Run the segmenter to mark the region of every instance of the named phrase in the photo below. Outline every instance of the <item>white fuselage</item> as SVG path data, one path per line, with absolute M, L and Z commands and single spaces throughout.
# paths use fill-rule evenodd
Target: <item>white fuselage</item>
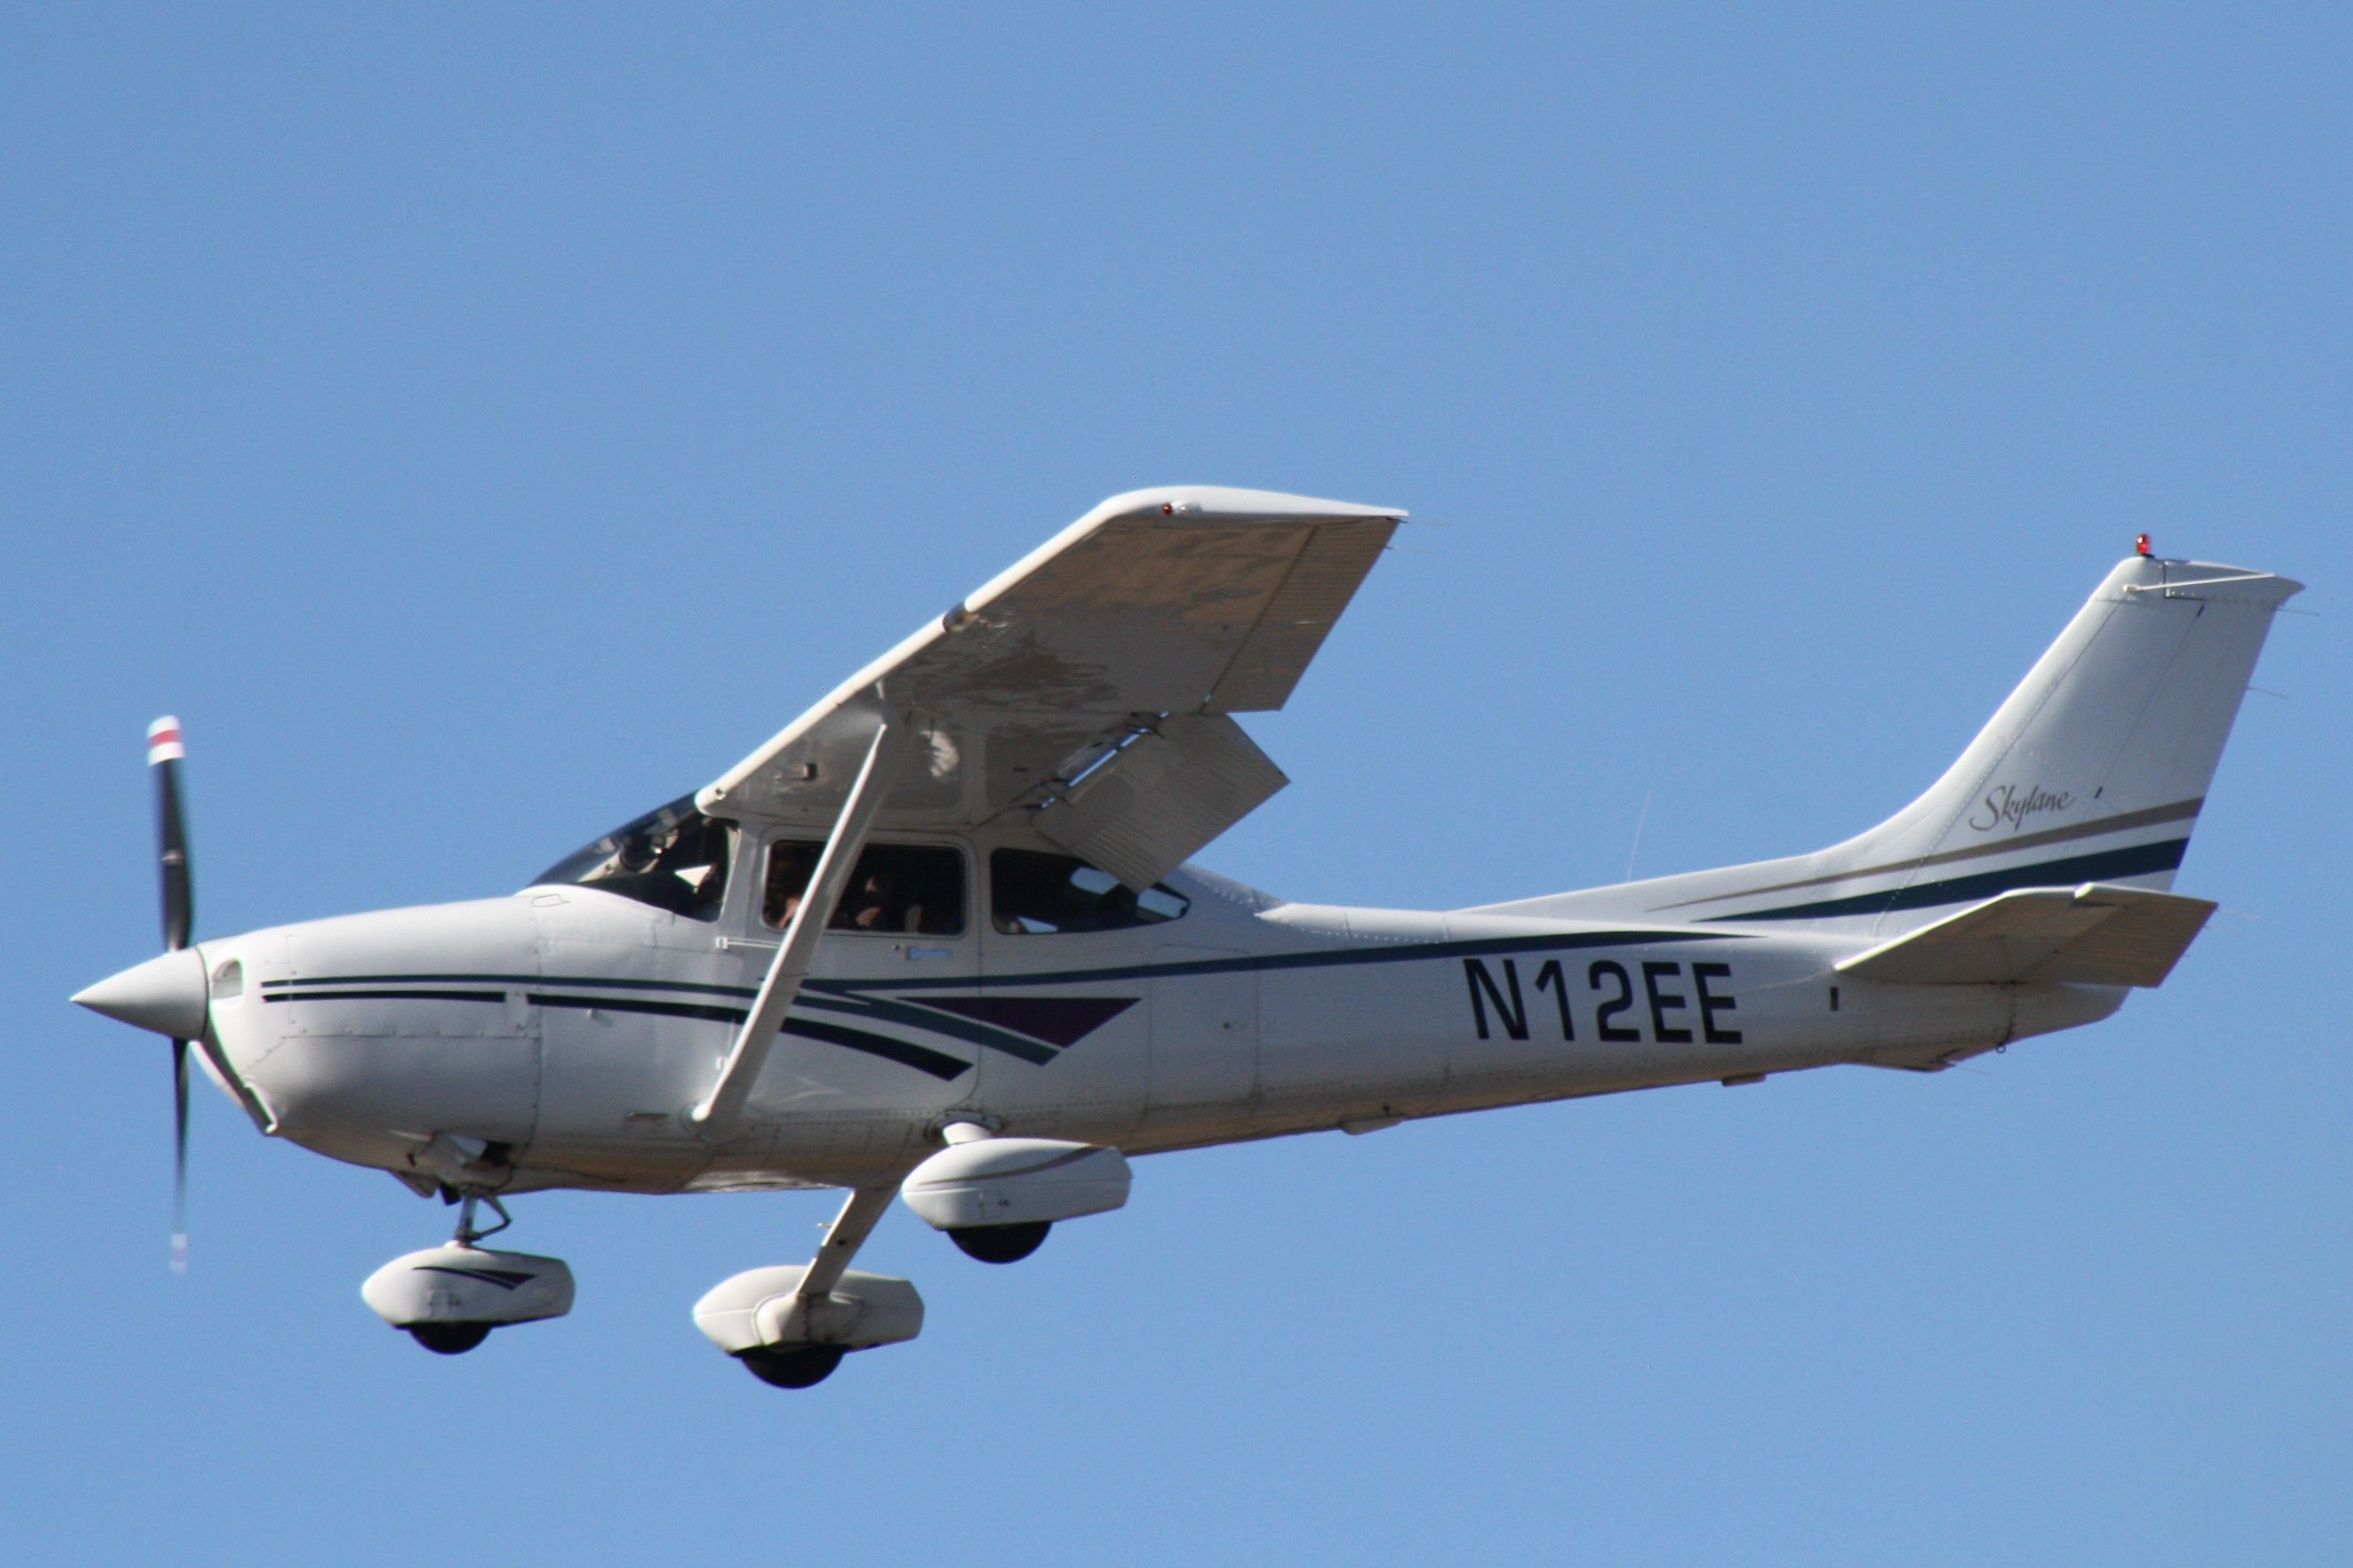
M 1006 834 L 909 836 L 965 855 L 976 910 L 957 936 L 830 931 L 737 1127 L 712 1141 L 687 1115 L 710 1089 L 776 947 L 746 875 L 736 875 L 715 920 L 701 921 L 591 888 L 543 885 L 505 899 L 399 910 L 282 927 L 205 943 L 216 1040 L 270 1131 L 317 1151 L 423 1184 L 449 1181 L 449 1150 L 480 1152 L 464 1184 L 643 1191 L 860 1184 L 894 1179 L 932 1151 L 951 1121 L 1144 1152 L 1535 1101 L 1857 1061 L 1920 1068 L 2113 1013 L 2125 993 L 2105 985 L 1882 985 L 1833 972 L 1869 938 L 1729 924 L 1599 923 L 1482 912 L 1417 912 L 1288 904 L 1189 869 L 1168 879 L 1190 902 L 1181 919 L 1120 931 L 1009 933 L 981 917 L 988 849 L 1031 838 Z

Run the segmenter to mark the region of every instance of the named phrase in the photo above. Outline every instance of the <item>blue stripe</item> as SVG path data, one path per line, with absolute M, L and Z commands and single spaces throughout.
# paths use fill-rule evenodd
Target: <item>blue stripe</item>
M 1867 894 L 1712 917 L 1708 923 L 1835 918 L 1854 915 L 1871 915 L 1977 901 L 2021 888 L 2063 886 L 2173 870 L 2180 866 L 2189 840 L 2183 838 L 2020 866 L 1970 876 L 1886 889 Z
M 991 968 L 979 984 L 986 989 L 1139 979 L 1158 979 L 1233 973 L 1261 973 L 1602 947 L 1632 947 L 1689 942 L 1746 940 L 1742 934 L 1701 927 L 1591 931 L 1563 931 L 1525 935 L 1329 949 L 1207 960 L 1030 973 L 1008 973 Z M 896 993 L 974 986 L 972 977 L 940 976 L 920 978 L 807 981 L 804 988 L 845 994 L 878 990 Z
M 1021 973 L 991 970 L 983 977 L 947 975 L 846 980 L 809 978 L 802 990 L 845 997 L 877 992 L 899 994 L 926 990 L 1010 987 L 1181 977 L 1234 973 L 1260 973 L 1604 947 L 1630 947 L 1696 941 L 1743 940 L 1738 933 L 1685 926 L 1650 929 L 1545 932 L 1526 935 L 1356 946 L 1228 958 Z M 541 986 L 617 987 L 636 990 L 700 993 L 745 998 L 755 997 L 756 988 L 698 983 L 664 982 L 610 976 L 421 974 L 358 975 L 264 981 L 265 992 L 281 987 L 451 982 Z M 1050 936 L 1016 940 L 1050 944 Z
M 607 975 L 577 976 L 486 973 L 426 973 L 380 974 L 274 979 L 262 982 L 262 990 L 393 983 L 468 983 L 530 986 L 545 985 L 621 986 L 635 990 L 712 994 L 750 998 L 756 995 L 756 988 L 712 984 L 634 979 Z

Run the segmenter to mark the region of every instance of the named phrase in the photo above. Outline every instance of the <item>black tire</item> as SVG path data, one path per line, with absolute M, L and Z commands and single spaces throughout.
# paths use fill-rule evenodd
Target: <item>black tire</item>
M 946 1232 L 957 1247 L 971 1258 L 990 1264 L 1008 1264 L 1028 1258 L 1044 1242 L 1051 1227 L 1051 1221 L 958 1227 Z
M 773 1386 L 790 1389 L 807 1388 L 825 1380 L 839 1365 L 846 1351 L 839 1345 L 805 1345 L 793 1347 L 757 1347 L 739 1353 L 738 1360 L 761 1381 Z
M 457 1355 L 471 1351 L 482 1343 L 494 1326 L 487 1323 L 424 1323 L 410 1326 L 407 1331 L 417 1342 L 427 1350 L 440 1355 Z

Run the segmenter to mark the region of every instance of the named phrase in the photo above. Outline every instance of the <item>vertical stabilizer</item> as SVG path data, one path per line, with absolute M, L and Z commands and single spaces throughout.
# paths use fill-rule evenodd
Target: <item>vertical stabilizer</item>
M 1896 931 L 2014 889 L 2099 882 L 2169 889 L 2276 608 L 2303 586 L 2283 576 L 2207 563 L 2133 556 L 2116 568 L 1956 763 L 1919 798 L 1869 832 L 1814 854 L 1500 906 L 1509 911 L 1556 916 L 1738 922 L 1828 922 L 1859 933 Z

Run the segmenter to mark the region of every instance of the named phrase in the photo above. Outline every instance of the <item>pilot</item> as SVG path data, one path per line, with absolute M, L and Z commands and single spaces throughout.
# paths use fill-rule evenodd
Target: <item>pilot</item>
M 764 914 L 769 924 L 780 928 L 787 924 L 803 901 L 813 869 L 817 853 L 816 846 L 788 842 L 776 845 L 771 852 L 766 880 Z

